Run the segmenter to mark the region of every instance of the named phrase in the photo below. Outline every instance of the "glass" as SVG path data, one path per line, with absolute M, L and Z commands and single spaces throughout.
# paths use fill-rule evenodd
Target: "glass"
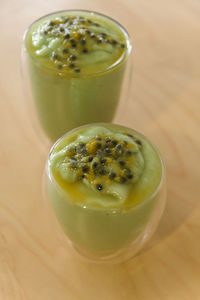
M 104 15 L 92 11 L 76 10 L 67 10 L 65 11 L 57 12 L 44 16 L 33 23 L 26 31 L 23 38 L 22 59 L 22 66 L 23 82 L 26 96 L 25 105 L 28 105 L 29 115 L 43 143 L 46 137 L 53 142 L 68 131 L 76 127 L 86 124 L 96 122 L 111 122 L 115 115 L 120 100 L 120 107 L 124 107 L 124 102 L 128 97 L 132 67 L 131 64 L 131 55 L 132 47 L 129 35 L 125 29 L 116 21 Z M 73 13 L 76 12 L 85 13 L 92 16 L 98 16 L 115 25 L 123 32 L 127 42 L 124 58 L 107 68 L 97 72 L 74 74 L 52 69 L 44 65 L 31 55 L 27 49 L 27 38 L 30 31 L 35 24 L 51 17 L 68 13 Z
M 51 154 L 55 148 L 64 138 L 78 129 L 75 129 L 66 134 L 55 143 L 50 151 L 46 164 L 44 176 L 44 194 L 45 208 L 50 222 L 55 225 L 58 237 L 61 244 L 65 247 L 71 246 L 78 254 L 92 262 L 103 263 L 118 263 L 129 259 L 136 255 L 141 248 L 143 247 L 153 234 L 160 220 L 164 209 L 166 198 L 165 170 L 163 162 L 159 152 L 155 146 L 151 143 L 160 160 L 161 166 L 161 171 L 160 182 L 154 190 L 151 195 L 141 200 L 133 207 L 127 210 L 121 209 L 89 207 L 85 205 L 81 206 L 70 201 L 70 193 L 64 192 L 54 179 L 49 166 L 49 161 Z M 93 248 L 98 248 L 98 253 L 90 250 L 84 250 L 88 247 Z M 104 249 L 101 252 L 102 245 L 107 248 L 106 253 Z M 119 128 L 129 129 L 120 125 Z M 80 127 L 85 128 L 92 124 Z

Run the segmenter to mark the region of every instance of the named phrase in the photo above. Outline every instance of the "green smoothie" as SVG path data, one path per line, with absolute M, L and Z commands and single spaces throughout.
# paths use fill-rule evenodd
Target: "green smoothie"
M 69 238 L 76 247 L 89 253 L 102 255 L 115 252 L 129 246 L 145 229 L 154 211 L 160 196 L 159 189 L 163 176 L 163 165 L 160 157 L 156 149 L 144 136 L 133 130 L 117 125 L 98 125 L 88 125 L 72 131 L 56 142 L 51 151 L 47 162 L 48 184 L 48 192 L 51 204 L 56 216 L 64 231 Z
M 31 25 L 26 34 L 25 39 L 25 47 L 28 69 L 35 108 L 39 121 L 45 133 L 51 140 L 55 140 L 69 130 L 83 124 L 95 122 L 110 122 L 114 116 L 120 96 L 124 72 L 126 65 L 127 59 L 131 51 L 131 47 L 130 40 L 127 33 L 123 27 L 115 21 L 107 17 L 100 14 L 84 11 L 75 11 L 65 11 L 51 14 L 41 18 Z

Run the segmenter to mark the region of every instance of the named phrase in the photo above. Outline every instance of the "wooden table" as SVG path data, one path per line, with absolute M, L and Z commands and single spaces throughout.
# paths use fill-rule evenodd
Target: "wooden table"
M 76 1 L 62 0 L 50 1 L 1 0 L 0 7 L 1 44 L 0 49 L 0 130 L 1 134 L 0 157 L 0 187 L 1 191 L 0 206 L 0 300 L 7 300 L 129 300 L 196 300 L 200 299 L 200 173 L 199 169 L 200 143 L 199 125 L 200 109 L 200 86 L 199 82 L 200 68 L 200 2 L 196 0 L 172 0 L 164 1 L 126 0 Z M 117 19 L 128 29 L 133 40 L 134 71 L 131 88 L 131 95 L 124 114 L 118 113 L 117 122 L 137 129 L 151 138 L 161 150 L 167 166 L 168 198 L 166 209 L 160 227 L 144 251 L 129 262 L 114 266 L 96 265 L 79 260 L 62 248 L 55 236 L 54 227 L 46 221 L 41 192 L 41 179 L 46 155 L 35 133 L 25 107 L 20 74 L 20 51 L 22 35 L 26 27 L 38 17 L 49 12 L 66 8 L 78 8 L 93 9 L 109 15 Z

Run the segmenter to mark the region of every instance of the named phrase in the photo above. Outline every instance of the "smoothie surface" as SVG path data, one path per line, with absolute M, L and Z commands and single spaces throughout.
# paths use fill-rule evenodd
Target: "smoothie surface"
M 65 192 L 71 195 L 71 201 L 83 206 L 122 208 L 132 207 L 141 200 L 149 196 L 156 188 L 160 183 L 162 171 L 162 164 L 159 155 L 153 146 L 145 137 L 134 131 L 118 126 L 113 125 L 105 126 L 95 125 L 97 126 L 88 126 L 63 137 L 56 145 L 50 155 L 48 167 L 56 184 Z
M 32 25 L 27 35 L 26 47 L 32 58 L 46 67 L 60 72 L 74 74 L 99 72 L 107 69 L 117 64 L 125 58 L 127 54 L 128 44 L 128 39 L 127 35 L 120 25 L 108 18 L 98 14 L 86 12 L 74 11 L 69 12 L 62 12 L 50 15 L 39 20 Z

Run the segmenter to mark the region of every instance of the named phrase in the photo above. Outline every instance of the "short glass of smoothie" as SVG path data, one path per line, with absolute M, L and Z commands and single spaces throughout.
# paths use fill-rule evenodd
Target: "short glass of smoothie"
M 24 35 L 22 56 L 23 64 L 23 73 L 26 87 L 28 87 L 29 93 L 28 98 L 31 98 L 32 107 L 37 121 L 45 134 L 51 141 L 55 141 L 66 132 L 76 127 L 86 124 L 96 122 L 112 122 L 121 96 L 122 86 L 124 98 L 127 98 L 128 80 L 124 83 L 124 76 L 130 78 L 131 68 L 127 63 L 130 62 L 130 56 L 132 48 L 130 38 L 124 27 L 114 20 L 107 16 L 95 12 L 80 10 L 67 10 L 49 14 L 35 21 L 27 30 Z
M 63 242 L 68 241 L 78 253 L 92 261 L 101 262 L 120 262 L 132 258 L 143 246 L 152 235 L 163 213 L 166 198 L 165 179 L 165 171 L 163 162 L 159 152 L 152 142 L 135 130 L 118 125 L 102 123 L 94 123 L 74 129 L 63 136 L 53 145 L 48 157 L 45 170 L 46 202 L 53 218 L 62 234 Z

